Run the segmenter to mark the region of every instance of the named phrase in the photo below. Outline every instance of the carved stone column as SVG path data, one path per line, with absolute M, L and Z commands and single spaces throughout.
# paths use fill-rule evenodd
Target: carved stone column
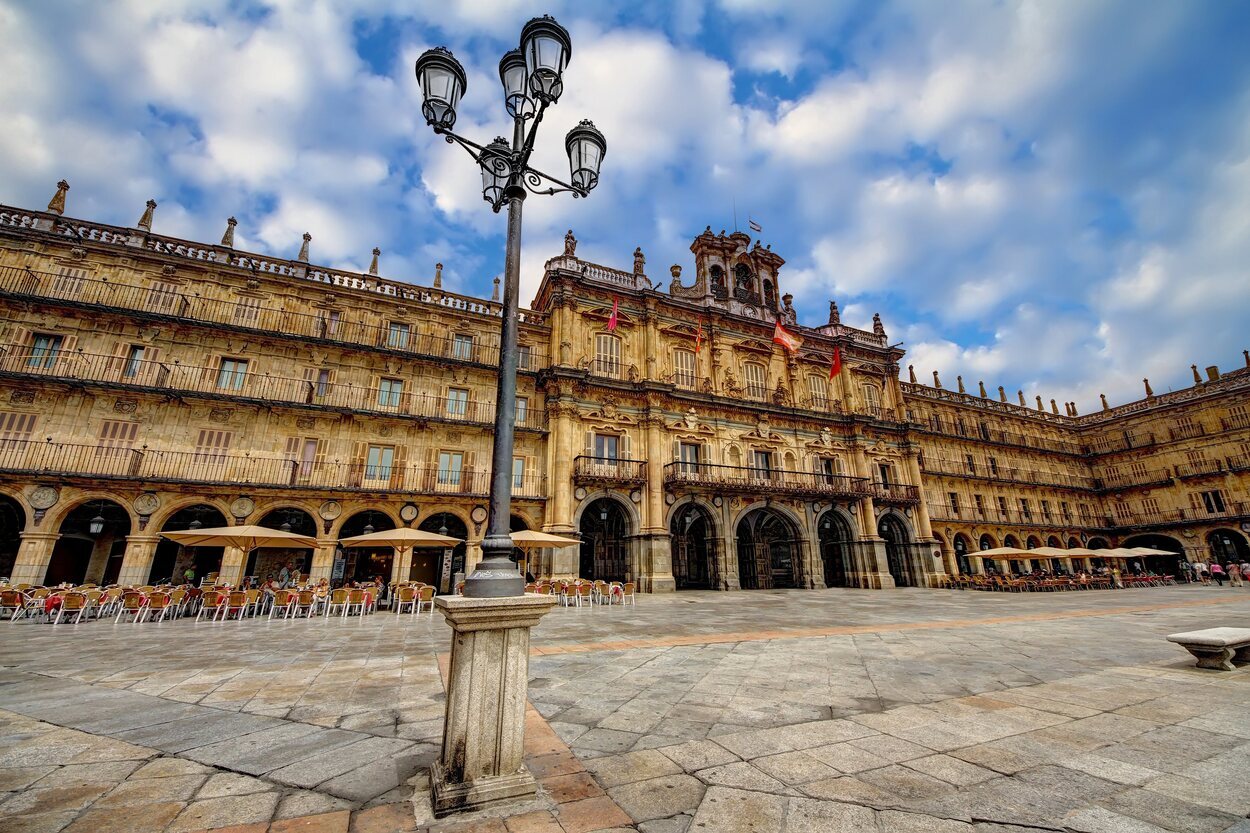
M 315 580 L 325 579 L 330 580 L 332 576 L 334 562 L 337 549 L 337 540 L 331 538 L 319 539 L 313 555 L 310 571 L 310 579 Z
M 237 586 L 241 583 L 246 565 L 246 552 L 236 547 L 225 547 L 223 553 L 218 580 L 221 583 Z
M 13 584 L 42 584 L 44 580 L 56 542 L 61 538 L 60 533 L 50 532 L 25 531 L 20 533 L 21 542 L 10 579 Z
M 663 480 L 665 455 L 663 450 L 664 444 L 664 421 L 659 409 L 648 409 L 644 421 L 647 446 L 647 483 L 644 501 L 643 535 L 645 539 L 642 549 L 642 570 L 639 575 L 640 583 L 643 589 L 649 592 L 670 592 L 676 589 L 672 568 L 671 536 L 664 522 L 665 509 Z
M 436 597 L 435 603 L 453 630 L 442 748 L 439 760 L 431 767 L 432 798 L 435 816 L 480 808 L 498 801 L 534 795 L 537 788 L 535 779 L 523 765 L 524 726 L 527 697 L 530 630 L 555 604 L 554 598 L 535 595 L 497 598 Z
M 147 584 L 151 571 L 156 548 L 161 539 L 159 535 L 131 535 L 126 538 L 126 548 L 117 581 L 118 585 L 143 585 Z

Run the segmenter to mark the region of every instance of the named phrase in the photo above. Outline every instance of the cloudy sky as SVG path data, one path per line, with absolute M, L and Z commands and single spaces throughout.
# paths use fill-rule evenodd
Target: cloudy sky
M 833 297 L 849 323 L 866 326 L 876 311 L 924 379 L 936 368 L 950 388 L 957 376 L 1093 408 L 1104 390 L 1114 404 L 1139 397 L 1143 375 L 1160 391 L 1191 385 L 1190 363 L 1241 366 L 1250 304 L 1250 3 L 1168 1 L 853 2 L 849 0 L 552 0 L 539 4 L 514 0 L 0 0 L 0 202 L 43 208 L 61 176 L 71 181 L 68 215 L 132 226 L 148 198 L 158 199 L 155 231 L 203 241 L 218 240 L 230 214 L 240 219 L 236 246 L 293 258 L 308 230 L 315 262 L 361 270 L 377 245 L 386 277 L 428 284 L 439 260 L 449 288 L 485 296 L 502 265 L 504 220 L 480 200 L 480 179 L 467 155 L 435 138 L 421 121 L 412 63 L 430 45 L 447 44 L 466 66 L 470 82 L 457 127 L 483 141 L 506 131 L 495 66 L 529 17 L 550 12 L 570 29 L 574 45 L 563 98 L 545 121 L 536 164 L 564 175 L 563 133 L 581 118 L 593 118 L 610 143 L 601 186 L 587 201 L 547 196 L 526 202 L 524 300 L 528 300 L 566 228 L 573 227 L 585 258 L 627 269 L 641 244 L 653 279 L 665 281 L 670 263 L 690 267 L 689 241 L 701 231 L 761 223 L 763 240 L 787 260 L 781 287 L 794 293 L 802 324 L 823 324 Z

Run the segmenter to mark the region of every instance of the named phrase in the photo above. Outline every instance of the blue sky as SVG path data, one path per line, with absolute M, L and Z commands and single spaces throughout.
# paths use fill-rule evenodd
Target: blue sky
M 308 230 L 315 262 L 363 270 L 376 244 L 385 277 L 429 284 L 436 260 L 445 263 L 445 283 L 458 291 L 487 296 L 502 265 L 504 220 L 480 200 L 478 173 L 465 154 L 435 138 L 421 121 L 412 61 L 429 45 L 447 44 L 465 64 L 470 80 L 457 127 L 483 141 L 506 131 L 495 65 L 529 17 L 550 12 L 570 29 L 574 44 L 564 97 L 545 122 L 536 163 L 564 175 L 563 133 L 581 118 L 592 118 L 609 139 L 602 184 L 589 200 L 533 198 L 526 205 L 523 299 L 527 300 L 570 226 L 586 259 L 629 269 L 634 246 L 643 247 L 652 279 L 667 285 L 669 264 L 691 268 L 690 240 L 708 225 L 717 230 L 758 220 L 764 241 L 787 260 L 781 277 L 807 325 L 823 323 L 832 297 L 849 323 L 866 326 L 877 311 L 922 378 L 1006 388 L 1095 409 L 1101 391 L 1114 403 L 1139 398 L 1144 375 L 1158 391 L 1191 385 L 1190 363 L 1241 366 L 1250 295 L 1250 4 L 1235 2 L 906 2 L 683 0 L 677 2 L 337 0 L 116 0 L 112 2 L 0 0 L 0 202 L 42 208 L 62 176 L 72 182 L 68 214 L 130 226 L 148 198 L 158 199 L 155 231 L 209 242 L 219 238 L 228 215 L 238 216 L 237 246 L 293 257 Z

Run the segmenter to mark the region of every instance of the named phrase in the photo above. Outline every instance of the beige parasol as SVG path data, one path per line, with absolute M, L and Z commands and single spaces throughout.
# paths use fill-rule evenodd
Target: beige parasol
M 463 539 L 405 527 L 395 529 L 378 531 L 362 535 L 340 539 L 339 543 L 346 548 L 379 546 L 384 547 L 390 546 L 401 552 L 411 548 L 427 547 L 432 548 L 453 547 L 461 543 Z
M 177 532 L 160 532 L 162 536 L 185 546 L 214 546 L 235 547 L 249 554 L 252 550 L 262 547 L 275 547 L 316 548 L 317 544 L 316 540 L 306 536 L 256 525 L 243 525 L 230 527 L 207 528 Z
M 556 548 L 578 545 L 582 543 L 580 539 L 570 538 L 542 532 L 525 530 L 510 533 L 514 547 L 523 549 Z
M 1162 556 L 1176 556 L 1182 554 L 1176 552 L 1148 547 L 1132 547 L 1127 550 L 1135 555 L 1144 556 L 1149 556 L 1153 555 Z
M 968 553 L 968 555 L 995 560 L 1019 560 L 1023 558 L 1027 558 L 1030 551 L 1014 547 L 1007 547 L 1006 546 L 991 549 Z

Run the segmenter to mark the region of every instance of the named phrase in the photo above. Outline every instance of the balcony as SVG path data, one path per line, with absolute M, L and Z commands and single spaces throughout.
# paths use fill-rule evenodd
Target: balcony
M 328 318 L 324 315 L 267 307 L 242 305 L 232 301 L 211 299 L 150 286 L 5 267 L 0 269 L 0 296 L 37 300 L 49 300 L 92 309 L 123 310 L 146 318 L 215 325 L 241 331 L 316 340 L 410 356 L 482 366 L 492 370 L 497 367 L 499 355 L 497 336 L 476 336 L 470 347 L 447 332 L 394 331 L 387 322 L 379 324 Z M 548 365 L 543 345 L 530 346 L 529 369 L 538 370 Z M 429 302 L 460 310 L 468 301 L 456 304 L 433 300 Z M 413 292 L 425 292 L 415 286 Z
M 1114 472 L 1106 472 L 1094 481 L 1095 489 L 1099 491 L 1108 491 L 1169 485 L 1172 481 L 1172 473 L 1166 469 L 1154 470 L 1124 473 Z
M 986 524 L 1041 527 L 1039 528 L 1070 528 L 1075 525 L 1072 519 L 1065 519 L 1056 514 L 1025 514 L 1017 510 L 1004 510 L 988 507 L 953 507 L 948 504 L 928 504 L 929 514 L 932 520 L 946 522 L 957 521 L 970 522 L 975 525 Z M 1089 526 L 1094 524 L 1091 519 L 1084 519 L 1080 525 Z
M 1204 509 L 1186 508 L 1146 511 L 1116 511 L 1111 519 L 1115 527 L 1126 529 L 1179 524 L 1212 520 L 1216 521 L 1250 517 L 1250 502 L 1225 502 L 1222 508 Z
M 920 503 L 920 492 L 919 487 L 913 485 L 893 483 L 878 483 L 872 483 L 872 496 L 876 502 L 886 504 L 913 505 Z
M 664 465 L 665 486 L 705 488 L 713 490 L 754 493 L 789 494 L 807 497 L 824 497 L 858 499 L 874 495 L 868 479 L 838 475 L 702 463 L 693 463 L 677 461 Z
M 1201 424 L 1184 424 L 1173 427 L 1169 429 L 1169 434 L 1172 440 L 1177 440 L 1188 439 L 1202 436 L 1205 434 L 1205 430 Z
M 1221 418 L 1221 424 L 1224 431 L 1250 428 L 1250 414 L 1233 414 L 1227 417 Z
M 1218 459 L 1207 459 L 1174 465 L 1174 470 L 1178 479 L 1189 479 L 1224 474 L 1226 470 L 1223 461 Z
M 579 455 L 574 459 L 574 482 L 579 484 L 628 485 L 641 485 L 646 483 L 646 462 L 637 460 Z
M 349 491 L 488 497 L 489 469 L 443 469 L 427 465 L 369 465 L 362 463 L 318 462 L 245 454 L 229 454 L 210 451 L 173 451 L 143 448 L 95 446 L 27 440 L 0 440 L 0 471 L 33 475 L 151 482 L 292 488 L 332 492 Z M 546 499 L 546 477 L 535 473 L 514 477 L 513 496 L 519 498 Z
M 1096 485 L 1093 479 L 1084 476 L 1003 466 L 991 466 L 984 462 L 975 460 L 970 465 L 967 461 L 928 456 L 924 458 L 922 468 L 925 473 L 961 478 L 974 478 L 1001 482 L 1055 487 L 1077 490 L 1092 490 Z
M 0 376 L 53 379 L 69 382 L 92 382 L 111 387 L 147 390 L 237 401 L 287 404 L 389 416 L 425 418 L 438 421 L 492 426 L 496 409 L 494 401 L 470 400 L 461 401 L 442 396 L 357 385 L 316 381 L 256 373 L 222 373 L 218 368 L 167 362 L 131 360 L 123 356 L 69 352 L 33 354 L 29 349 L 0 348 Z M 529 406 L 515 425 L 521 429 L 546 430 L 545 410 Z

